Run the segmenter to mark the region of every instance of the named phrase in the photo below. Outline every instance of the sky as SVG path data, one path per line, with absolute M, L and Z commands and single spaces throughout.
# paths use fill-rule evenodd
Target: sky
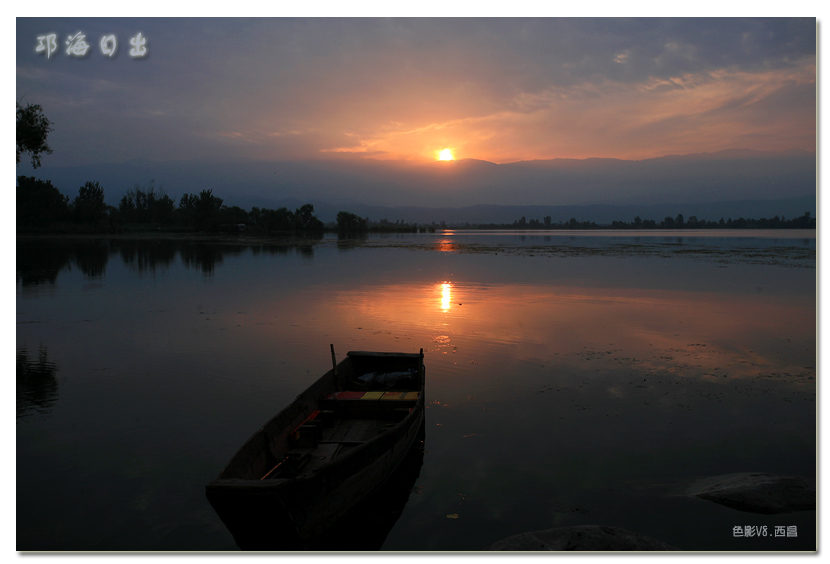
M 477 159 L 500 164 L 541 159 L 610 158 L 632 160 L 735 149 L 816 152 L 816 18 L 662 18 L 282 18 L 276 19 L 18 18 L 16 22 L 16 101 L 41 105 L 54 127 L 48 141 L 54 152 L 44 157 L 44 165 L 65 166 L 123 162 L 138 159 L 157 161 L 253 159 L 267 161 L 348 160 L 387 160 L 418 164 L 435 162 L 443 149 L 450 149 L 455 159 Z M 81 31 L 90 47 L 84 58 L 67 55 L 65 41 Z M 36 50 L 39 37 L 55 32 L 57 49 L 49 56 Z M 144 57 L 130 57 L 130 40 L 139 34 L 146 41 Z M 103 55 L 99 41 L 110 34 L 117 38 L 114 56 Z

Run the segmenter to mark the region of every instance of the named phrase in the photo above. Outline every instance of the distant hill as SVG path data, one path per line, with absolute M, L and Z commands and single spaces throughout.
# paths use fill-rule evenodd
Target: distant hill
M 566 222 L 572 218 L 582 221 L 591 221 L 602 225 L 617 221 L 631 222 L 636 217 L 659 221 L 668 216 L 673 218 L 680 214 L 687 218 L 695 216 L 700 220 L 714 221 L 743 218 L 771 218 L 775 216 L 790 219 L 801 216 L 806 212 L 816 217 L 816 199 L 812 196 L 801 197 L 773 200 L 750 200 L 721 202 L 626 205 L 601 204 L 578 206 L 510 206 L 480 205 L 454 208 L 442 207 L 391 207 L 364 205 L 353 205 L 346 208 L 318 201 L 314 203 L 316 216 L 325 222 L 334 221 L 339 211 L 349 211 L 373 221 L 385 220 L 424 224 L 445 222 L 449 225 L 500 223 L 511 223 L 521 218 L 541 220 L 549 215 L 554 223 Z M 299 200 L 287 200 L 274 204 L 294 210 L 302 204 Z
M 573 217 L 601 223 L 634 218 L 657 219 L 680 213 L 710 219 L 746 216 L 802 215 L 805 210 L 815 214 L 816 178 L 816 154 L 801 152 L 778 153 L 738 150 L 686 155 L 673 155 L 637 161 L 602 158 L 538 160 L 499 164 L 474 159 L 423 163 L 347 158 L 307 161 L 232 161 L 210 160 L 162 162 L 142 161 L 71 167 L 44 166 L 32 172 L 22 162 L 17 173 L 49 180 L 71 198 L 87 180 L 99 181 L 104 188 L 107 202 L 116 206 L 125 192 L 137 184 L 145 187 L 151 179 L 176 201 L 184 194 L 209 189 L 229 206 L 290 207 L 312 202 L 321 220 L 331 221 L 341 209 L 372 218 L 424 222 L 510 222 L 523 216 L 532 219 L 550 215 L 554 221 L 565 221 Z

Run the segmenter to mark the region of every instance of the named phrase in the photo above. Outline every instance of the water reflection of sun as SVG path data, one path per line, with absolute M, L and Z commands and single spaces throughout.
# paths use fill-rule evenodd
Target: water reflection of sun
M 452 239 L 444 239 L 437 242 L 436 246 L 436 250 L 444 252 L 452 252 L 456 249 Z
M 452 285 L 449 283 L 443 283 L 441 286 L 441 307 L 442 311 L 446 312 L 450 309 L 451 303 L 451 295 Z

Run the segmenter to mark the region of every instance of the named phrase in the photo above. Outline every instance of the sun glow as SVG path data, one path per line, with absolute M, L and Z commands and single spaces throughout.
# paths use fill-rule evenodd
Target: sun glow
M 439 153 L 438 160 L 445 161 L 450 161 L 454 160 L 454 157 L 452 152 L 451 149 L 447 148 L 442 150 Z

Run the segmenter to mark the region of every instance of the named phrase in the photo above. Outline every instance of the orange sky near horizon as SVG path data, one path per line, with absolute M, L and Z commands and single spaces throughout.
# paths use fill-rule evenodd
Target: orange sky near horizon
M 816 117 L 815 104 L 816 70 L 814 61 L 806 60 L 793 68 L 746 72 L 723 70 L 713 73 L 697 74 L 691 73 L 669 79 L 651 79 L 635 83 L 624 83 L 605 80 L 600 84 L 587 83 L 566 88 L 551 87 L 537 94 L 519 93 L 503 107 L 492 111 L 465 109 L 458 118 L 439 122 L 431 120 L 429 109 L 425 108 L 422 116 L 413 115 L 409 124 L 369 119 L 349 134 L 349 144 L 320 150 L 322 154 L 340 153 L 382 159 L 435 161 L 441 149 L 450 147 L 456 160 L 471 158 L 499 163 L 556 158 L 582 159 L 595 157 L 640 160 L 674 154 L 698 153 L 740 148 L 765 151 L 816 150 Z M 800 98 L 804 103 L 786 105 L 779 104 L 783 96 Z

